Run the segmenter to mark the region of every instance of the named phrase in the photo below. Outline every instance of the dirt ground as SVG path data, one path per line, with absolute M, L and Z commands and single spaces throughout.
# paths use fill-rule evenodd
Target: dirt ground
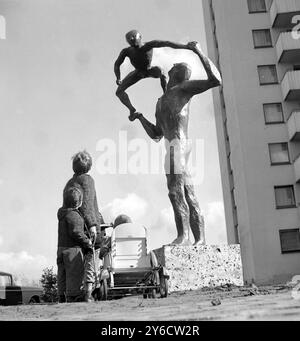
M 151 321 L 166 320 L 242 320 L 300 320 L 300 300 L 293 299 L 291 290 L 285 287 L 243 288 L 235 288 L 226 286 L 214 289 L 205 289 L 194 291 L 172 293 L 167 298 L 145 299 L 141 296 L 134 296 L 102 302 L 94 302 L 90 304 L 82 303 L 54 304 L 42 304 L 22 306 L 0 307 L 0 320 L 38 320 L 67 321 L 81 320 L 85 321 L 94 320 L 124 321 L 145 320 Z

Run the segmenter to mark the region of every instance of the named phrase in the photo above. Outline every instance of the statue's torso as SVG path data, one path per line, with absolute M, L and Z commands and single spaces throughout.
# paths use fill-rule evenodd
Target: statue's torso
M 142 48 L 144 47 L 138 48 L 129 47 L 127 51 L 128 58 L 130 59 L 131 63 L 137 70 L 144 71 L 148 70 L 150 68 L 152 60 L 153 50 L 146 51 Z
M 188 130 L 189 114 L 190 102 L 189 98 L 183 95 L 177 90 L 170 89 L 158 100 L 158 103 L 156 115 L 157 123 L 162 130 L 165 138 L 169 141 L 176 139 L 183 143 L 188 137 Z

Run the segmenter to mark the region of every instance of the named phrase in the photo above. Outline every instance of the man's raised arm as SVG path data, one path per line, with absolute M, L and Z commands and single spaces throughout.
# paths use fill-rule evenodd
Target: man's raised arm
M 189 45 L 192 46 L 191 49 L 193 52 L 197 54 L 207 74 L 208 80 L 196 80 L 186 81 L 179 87 L 183 90 L 190 92 L 194 95 L 199 94 L 206 91 L 210 89 L 221 85 L 222 83 L 221 75 L 215 66 L 214 72 L 212 68 L 213 63 L 204 54 L 196 42 L 189 43 Z
M 154 40 L 153 41 L 147 42 L 143 47 L 144 50 L 150 50 L 154 48 L 160 48 L 167 47 L 175 49 L 190 49 L 190 48 L 189 44 L 181 44 L 168 41 Z
M 120 67 L 124 61 L 127 56 L 127 52 L 126 49 L 123 49 L 119 55 L 114 65 L 114 72 L 116 76 L 116 79 L 117 85 L 120 85 L 121 81 L 120 79 L 121 77 L 120 71 Z

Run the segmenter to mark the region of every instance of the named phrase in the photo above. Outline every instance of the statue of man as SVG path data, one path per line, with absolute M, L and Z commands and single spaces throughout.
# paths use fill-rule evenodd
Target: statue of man
M 162 97 L 158 100 L 156 108 L 156 125 L 150 123 L 142 114 L 137 112 L 133 114 L 133 119 L 139 119 L 143 127 L 150 138 L 158 142 L 164 136 L 167 151 L 165 162 L 165 168 L 169 193 L 169 197 L 173 207 L 177 231 L 177 237 L 171 244 L 189 245 L 188 232 L 190 226 L 195 240 L 195 245 L 205 243 L 203 220 L 190 175 L 187 168 L 188 159 L 191 151 L 191 145 L 188 139 L 188 134 L 189 112 L 190 102 L 193 96 L 204 92 L 210 89 L 221 85 L 221 76 L 217 70 L 213 71 L 209 60 L 203 53 L 196 41 L 189 44 L 192 51 L 197 54 L 207 74 L 207 80 L 190 80 L 191 70 L 186 63 L 175 64 L 169 72 L 169 81 L 165 92 Z
M 157 66 L 153 67 L 151 65 L 152 62 L 153 48 L 158 48 L 167 47 L 175 49 L 190 49 L 189 44 L 185 45 L 167 41 L 154 40 L 149 42 L 143 43 L 141 34 L 136 30 L 132 30 L 126 34 L 126 38 L 127 42 L 130 46 L 122 50 L 115 63 L 114 70 L 116 77 L 116 82 L 118 86 L 116 93 L 117 96 L 120 100 L 130 111 L 129 120 L 134 120 L 135 118 L 134 114 L 136 110 L 125 91 L 130 87 L 142 79 L 147 78 L 160 78 L 161 86 L 164 92 L 166 89 L 167 82 L 166 77 L 161 68 Z M 130 73 L 121 81 L 120 67 L 124 61 L 127 56 L 135 69 L 135 70 Z

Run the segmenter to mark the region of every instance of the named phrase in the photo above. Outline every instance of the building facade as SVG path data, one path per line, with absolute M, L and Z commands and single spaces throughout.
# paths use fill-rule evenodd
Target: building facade
M 224 87 L 213 90 L 213 94 L 224 200 L 228 242 L 241 244 L 245 283 L 263 284 L 280 283 L 290 280 L 292 276 L 300 274 L 300 31 L 296 32 L 300 22 L 300 0 L 203 0 L 204 18 L 207 38 L 208 54 L 221 71 Z

